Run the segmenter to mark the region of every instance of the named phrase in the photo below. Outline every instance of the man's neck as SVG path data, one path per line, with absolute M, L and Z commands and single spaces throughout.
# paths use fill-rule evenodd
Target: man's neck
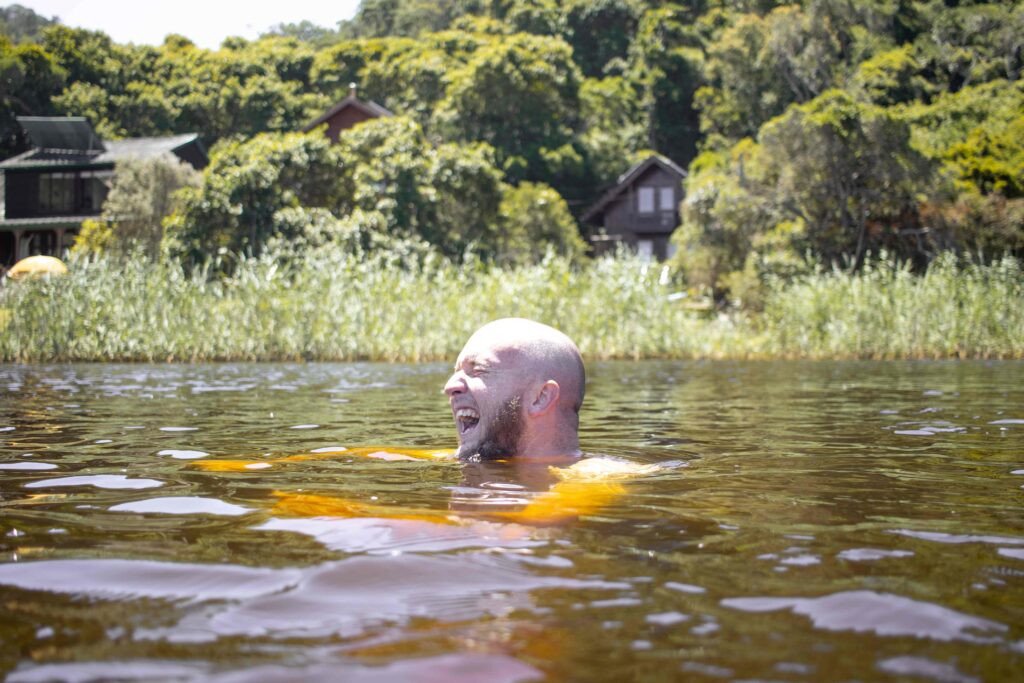
M 567 436 L 564 431 L 553 434 L 540 432 L 533 434 L 524 434 L 519 441 L 515 455 L 516 459 L 536 461 L 561 461 L 579 459 L 581 452 L 579 446 L 578 438 L 574 432 Z

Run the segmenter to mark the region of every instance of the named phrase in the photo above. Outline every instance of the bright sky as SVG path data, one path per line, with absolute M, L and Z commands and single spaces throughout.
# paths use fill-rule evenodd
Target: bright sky
M 145 0 L 141 2 L 121 0 L 0 0 L 1 5 L 20 4 L 48 18 L 56 16 L 66 25 L 103 31 L 112 37 L 114 42 L 159 45 L 168 33 L 185 35 L 200 47 L 216 49 L 225 37 L 236 36 L 253 39 L 276 23 L 296 23 L 305 20 L 333 29 L 339 20 L 353 18 L 360 0 L 253 0 L 246 2 L 228 2 L 220 0 Z

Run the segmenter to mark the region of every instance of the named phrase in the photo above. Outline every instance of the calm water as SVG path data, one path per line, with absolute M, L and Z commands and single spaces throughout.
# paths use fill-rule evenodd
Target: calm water
M 593 363 L 581 437 L 585 450 L 665 468 L 625 483 L 625 491 L 571 522 L 538 526 L 474 515 L 445 519 L 454 499 L 528 499 L 551 482 L 507 467 L 347 456 L 322 449 L 382 444 L 425 449 L 455 446 L 439 365 L 0 366 L 0 670 L 10 681 L 139 679 L 182 680 L 524 681 L 725 680 L 845 681 L 858 680 L 994 681 L 1024 680 L 1024 363 L 688 363 Z M 280 501 L 299 496 L 407 511 L 398 517 L 281 508 Z M 239 471 L 209 469 L 218 460 L 253 460 Z M 317 451 L 316 458 L 279 462 L 280 457 Z

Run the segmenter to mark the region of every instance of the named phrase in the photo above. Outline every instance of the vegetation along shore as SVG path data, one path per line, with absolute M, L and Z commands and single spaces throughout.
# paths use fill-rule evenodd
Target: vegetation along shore
M 549 321 L 570 334 L 589 358 L 1024 358 L 1024 280 L 1019 262 L 1009 257 L 987 266 L 958 265 L 953 257 L 940 258 L 922 275 L 887 265 L 872 265 L 859 274 L 828 270 L 769 286 L 761 311 L 700 309 L 674 287 L 664 266 L 642 262 L 634 257 L 602 258 L 579 266 L 555 255 L 535 264 L 503 268 L 475 260 L 458 264 L 440 257 L 415 258 L 414 264 L 385 253 L 364 256 L 334 249 L 289 264 L 269 255 L 237 263 L 229 276 L 210 278 L 206 272 L 189 272 L 173 261 L 74 259 L 68 276 L 19 281 L 0 290 L 0 360 L 7 362 L 293 360 L 363 360 L 408 361 L 450 360 L 479 321 L 514 315 Z

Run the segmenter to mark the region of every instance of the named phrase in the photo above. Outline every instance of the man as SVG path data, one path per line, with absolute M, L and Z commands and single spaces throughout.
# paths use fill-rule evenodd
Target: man
M 509 318 L 488 323 L 471 336 L 457 359 L 454 372 L 445 385 L 456 427 L 459 445 L 457 456 L 464 460 L 490 460 L 506 458 L 565 461 L 580 457 L 578 438 L 579 412 L 585 393 L 585 372 L 579 349 L 566 335 L 546 325 L 525 319 Z

